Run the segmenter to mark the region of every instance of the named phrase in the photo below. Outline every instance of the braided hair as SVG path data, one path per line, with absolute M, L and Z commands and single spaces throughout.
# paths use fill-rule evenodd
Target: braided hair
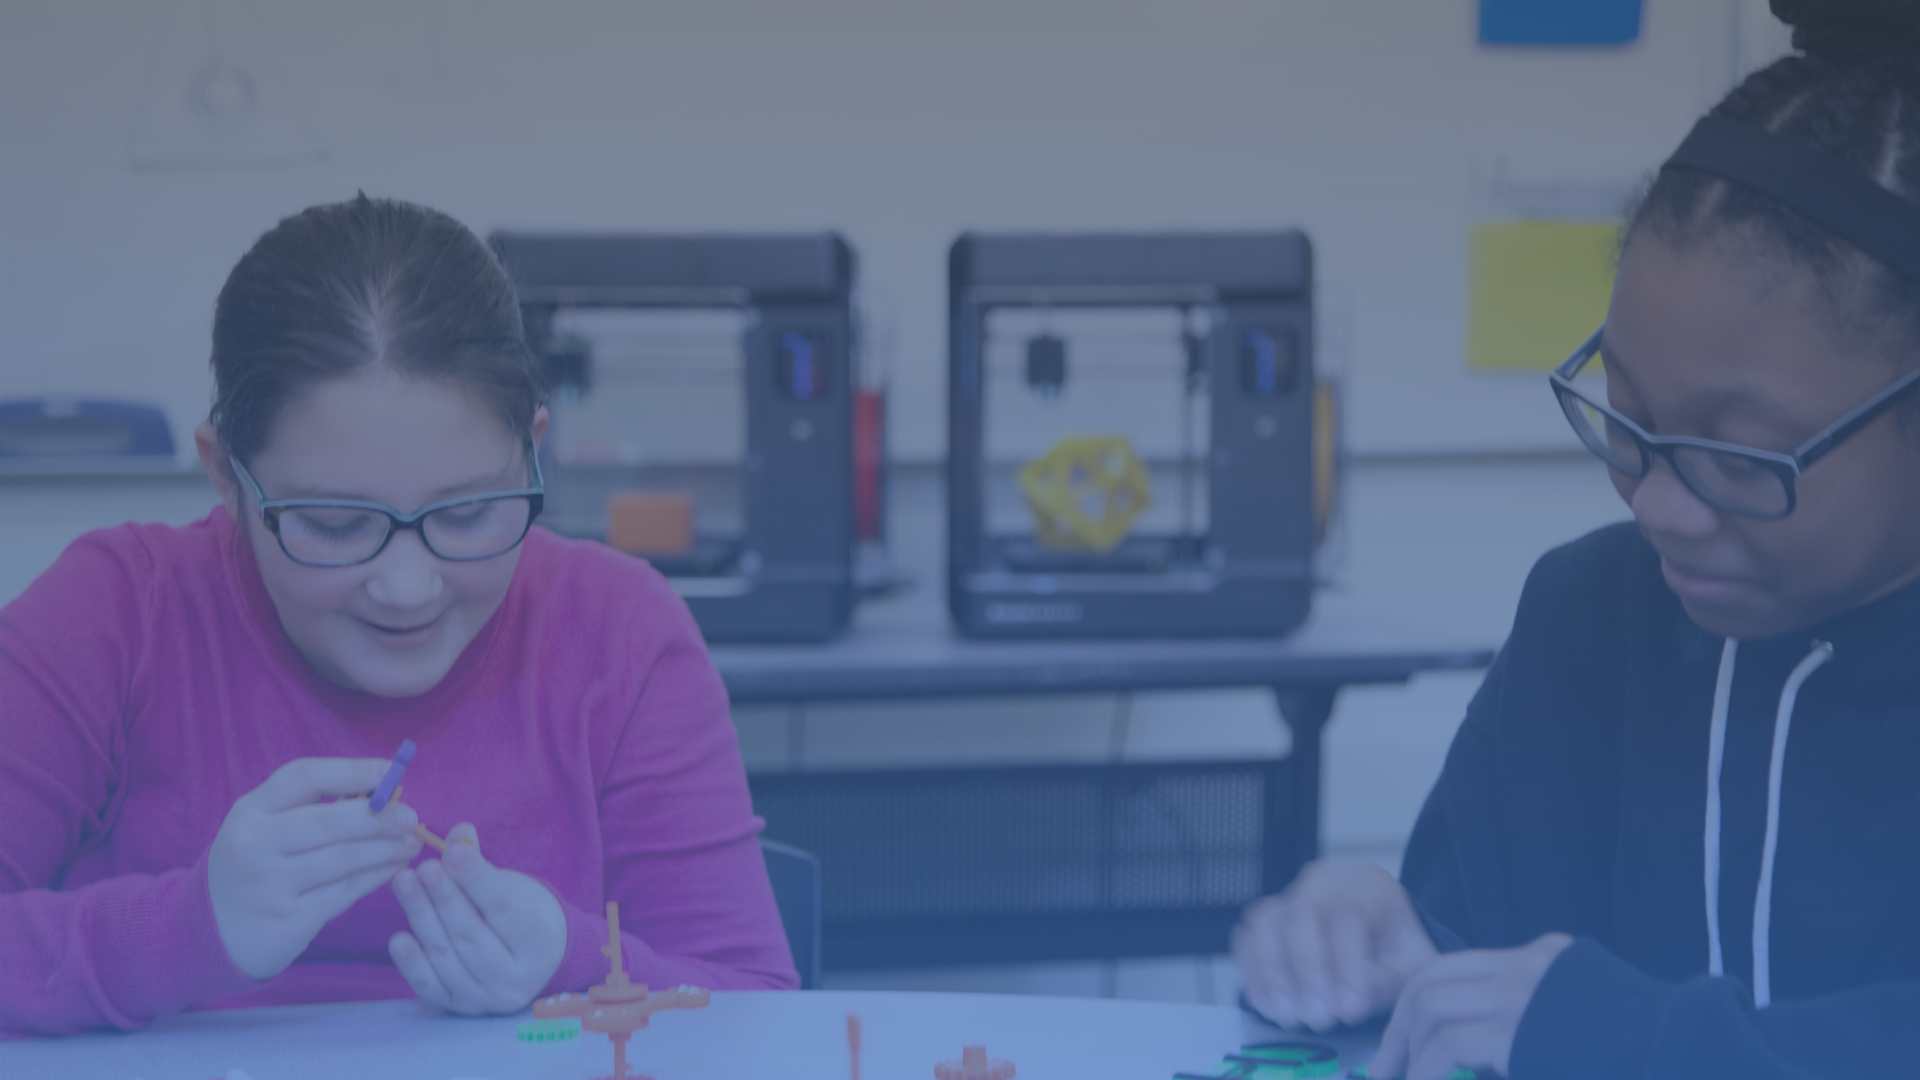
M 1793 28 L 1793 53 L 1750 75 L 1710 112 L 1709 116 L 1756 126 L 1781 137 L 1795 139 L 1846 164 L 1883 187 L 1912 201 L 1920 215 L 1920 0 L 1770 0 L 1774 15 Z M 1813 272 L 1839 315 L 1892 317 L 1920 340 L 1920 285 L 1904 280 L 1845 242 L 1764 196 L 1701 173 L 1668 169 L 1656 177 L 1629 217 L 1628 240 L 1644 232 L 1684 244 L 1733 230 L 1788 254 L 1793 263 Z

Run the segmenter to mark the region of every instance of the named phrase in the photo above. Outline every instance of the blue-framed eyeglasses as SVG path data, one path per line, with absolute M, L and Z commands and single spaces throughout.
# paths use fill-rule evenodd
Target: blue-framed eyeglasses
M 544 483 L 537 456 L 530 443 L 525 447 L 533 484 L 525 488 L 473 494 L 431 503 L 408 514 L 376 502 L 314 498 L 270 499 L 242 463 L 230 455 L 232 468 L 254 497 L 263 521 L 289 559 L 303 566 L 335 569 L 369 562 L 383 551 L 397 531 L 413 529 L 436 558 L 456 562 L 475 562 L 500 557 L 520 545 L 544 506 Z
M 1797 504 L 1797 482 L 1806 470 L 1870 422 L 1920 382 L 1920 369 L 1903 375 L 1790 452 L 1776 452 L 1707 439 L 1652 435 L 1628 418 L 1574 385 L 1573 380 L 1601 350 L 1602 334 L 1598 330 L 1550 375 L 1550 383 L 1560 405 L 1584 446 L 1618 472 L 1635 479 L 1645 478 L 1655 458 L 1663 459 L 1694 495 L 1719 512 L 1762 520 L 1776 520 L 1790 516 Z

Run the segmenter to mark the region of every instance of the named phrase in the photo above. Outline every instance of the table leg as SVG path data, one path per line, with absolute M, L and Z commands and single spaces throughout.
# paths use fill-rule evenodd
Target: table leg
M 1284 887 L 1307 863 L 1320 856 L 1321 800 L 1323 769 L 1323 734 L 1331 716 L 1340 686 L 1332 685 L 1273 687 L 1273 692 L 1283 721 L 1291 731 L 1291 749 L 1287 759 L 1276 766 L 1269 782 L 1266 854 L 1263 867 L 1263 892 L 1270 894 Z

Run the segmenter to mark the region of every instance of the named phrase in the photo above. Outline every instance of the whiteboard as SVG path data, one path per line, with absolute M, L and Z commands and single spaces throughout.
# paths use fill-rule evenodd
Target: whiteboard
M 1473 0 L 1210 0 L 1189 6 L 1113 0 L 828 0 L 800 6 L 777 0 L 570 0 L 543 5 L 354 1 L 263 10 L 229 0 L 142 5 L 10 5 L 0 12 L 0 144 L 36 148 L 8 158 L 0 310 L 12 346 L 0 394 L 104 390 L 161 400 L 182 432 L 204 415 L 211 391 L 205 369 L 211 303 L 231 263 L 262 229 L 297 207 L 366 190 L 437 204 L 478 228 L 843 229 L 860 252 L 863 298 L 886 345 L 894 455 L 930 461 L 945 451 L 945 248 L 962 229 L 1304 227 L 1314 240 L 1324 307 L 1323 357 L 1347 382 L 1350 449 L 1360 453 L 1446 453 L 1566 447 L 1570 438 L 1539 377 L 1469 376 L 1464 360 L 1467 235 L 1491 168 L 1534 179 L 1625 185 L 1658 162 L 1749 59 L 1764 53 L 1764 0 L 1651 0 L 1641 42 L 1598 52 L 1487 51 L 1476 44 Z M 148 121 L 218 40 L 219 55 L 259 76 L 262 153 L 199 170 L 136 169 L 135 149 L 163 161 L 180 120 Z

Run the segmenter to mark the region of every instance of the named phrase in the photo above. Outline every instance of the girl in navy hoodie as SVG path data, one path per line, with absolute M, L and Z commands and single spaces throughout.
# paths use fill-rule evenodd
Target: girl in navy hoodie
M 1510 639 L 1476 697 L 1415 828 L 1400 879 L 1363 866 L 1315 863 L 1284 893 L 1251 907 L 1234 943 L 1252 1007 L 1276 1022 L 1320 1029 L 1390 1015 L 1374 1074 L 1433 1080 L 1462 1065 L 1525 1079 L 1920 1076 L 1920 611 L 1920 1 L 1773 0 L 1773 12 L 1795 28 L 1795 54 L 1749 77 L 1690 132 L 1632 214 L 1606 324 L 1553 375 L 1553 391 L 1577 433 L 1608 468 L 1634 519 L 1547 554 L 1529 575 Z

